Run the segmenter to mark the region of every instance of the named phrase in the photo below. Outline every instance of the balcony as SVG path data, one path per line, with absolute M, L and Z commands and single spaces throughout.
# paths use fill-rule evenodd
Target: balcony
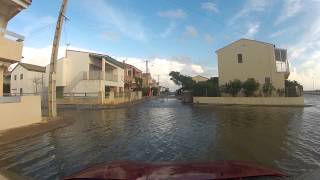
M 89 76 L 88 80 L 103 80 L 103 72 L 101 71 L 89 71 Z M 111 73 L 113 72 L 105 72 L 105 75 L 104 80 L 106 81 L 117 82 L 118 80 L 118 75 L 116 74 Z
M 114 74 L 106 72 L 105 75 L 105 81 L 118 82 L 118 75 L 116 74 Z
M 23 43 L 24 37 L 15 33 L 8 31 L 4 29 L 0 29 L 0 61 L 4 61 L 12 63 L 18 62 L 21 60 L 22 56 Z

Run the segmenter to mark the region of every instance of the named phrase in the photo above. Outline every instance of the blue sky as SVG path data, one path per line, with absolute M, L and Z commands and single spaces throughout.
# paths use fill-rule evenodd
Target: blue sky
M 70 19 L 65 23 L 61 40 L 61 54 L 66 44 L 70 43 L 70 48 L 89 50 L 106 53 L 132 63 L 139 67 L 144 68 L 143 63 L 146 59 L 150 60 L 150 68 L 153 75 L 159 74 L 164 85 L 173 86 L 167 75 L 170 70 L 177 70 L 190 75 L 200 74 L 208 76 L 213 76 L 217 74 L 217 66 L 215 50 L 239 38 L 250 38 L 273 43 L 288 50 L 291 66 L 291 78 L 302 82 L 307 88 L 312 89 L 314 83 L 320 87 L 320 81 L 316 80 L 320 77 L 319 49 L 320 43 L 320 2 L 316 0 L 243 0 L 232 1 L 218 0 L 130 0 L 69 0 L 66 16 Z M 8 29 L 25 36 L 24 61 L 32 63 L 44 65 L 48 63 L 55 25 L 61 0 L 33 0 L 32 5 L 10 21 Z

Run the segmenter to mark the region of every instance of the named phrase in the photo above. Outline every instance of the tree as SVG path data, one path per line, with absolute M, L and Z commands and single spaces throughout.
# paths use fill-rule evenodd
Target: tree
M 201 82 L 195 83 L 192 89 L 193 95 L 196 96 L 202 96 L 215 97 L 219 96 L 219 90 L 218 79 L 217 77 L 213 77 L 208 80 L 204 82 Z
M 242 87 L 242 82 L 240 80 L 236 79 L 232 81 L 230 81 L 223 86 L 221 88 L 222 91 L 226 93 L 233 95 L 231 96 L 236 96 L 240 91 Z
M 42 83 L 42 78 L 38 77 L 34 77 L 32 80 L 34 87 L 35 92 L 37 95 L 38 91 L 38 85 L 41 85 Z
M 290 97 L 294 97 L 301 96 L 303 91 L 303 86 L 296 81 L 295 80 L 293 81 L 289 80 L 285 80 L 285 90 L 286 96 Z
M 254 78 L 250 78 L 246 80 L 242 85 L 242 87 L 244 91 L 243 91 L 246 96 L 252 96 L 257 89 L 258 91 L 259 85 L 259 84 Z
M 134 77 L 136 85 L 135 91 L 136 90 L 137 91 L 141 91 L 142 89 L 142 82 L 143 82 L 142 78 L 136 77 Z
M 272 91 L 275 90 L 275 89 L 271 82 L 265 82 L 262 89 L 264 94 L 264 96 L 271 96 L 272 95 Z
M 195 80 L 194 82 L 190 76 L 186 76 L 179 73 L 181 72 L 171 71 L 169 74 L 169 76 L 171 76 L 170 80 L 172 80 L 176 85 L 181 86 L 182 86 L 183 91 L 184 90 L 192 90 L 192 88 L 195 84 Z

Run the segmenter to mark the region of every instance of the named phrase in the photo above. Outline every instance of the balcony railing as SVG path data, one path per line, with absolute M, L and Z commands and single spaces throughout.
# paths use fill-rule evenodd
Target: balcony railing
M 0 28 L 0 58 L 1 58 L 13 61 L 20 61 L 22 57 L 22 51 L 23 45 L 22 41 L 24 40 L 24 37 L 13 32 L 8 31 L 2 28 Z
M 284 61 L 276 61 L 276 71 L 279 72 L 289 72 L 289 65 L 287 61 L 283 62 Z
M 105 80 L 108 81 L 117 82 L 118 80 L 118 75 L 116 74 L 109 73 L 105 73 Z
M 89 80 L 103 80 L 103 75 L 102 71 L 89 71 Z M 105 72 L 104 76 L 105 74 L 104 80 L 107 81 L 117 82 L 118 80 L 118 75 L 116 74 L 114 74 L 110 72 Z

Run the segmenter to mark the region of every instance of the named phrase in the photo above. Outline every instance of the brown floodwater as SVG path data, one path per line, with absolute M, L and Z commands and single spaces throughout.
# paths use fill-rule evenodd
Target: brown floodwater
M 106 162 L 127 160 L 140 162 L 185 161 L 189 162 L 202 161 L 233 160 L 246 160 L 281 170 L 291 175 L 297 175 L 320 167 L 320 96 L 305 95 L 305 102 L 314 106 L 309 107 L 286 107 L 220 106 L 184 104 L 174 98 L 161 98 L 152 100 L 130 107 L 106 110 L 68 110 L 59 113 L 75 117 L 76 121 L 73 125 L 0 147 L 0 168 L 11 171 L 37 179 L 57 179 L 94 164 L 101 162 Z

